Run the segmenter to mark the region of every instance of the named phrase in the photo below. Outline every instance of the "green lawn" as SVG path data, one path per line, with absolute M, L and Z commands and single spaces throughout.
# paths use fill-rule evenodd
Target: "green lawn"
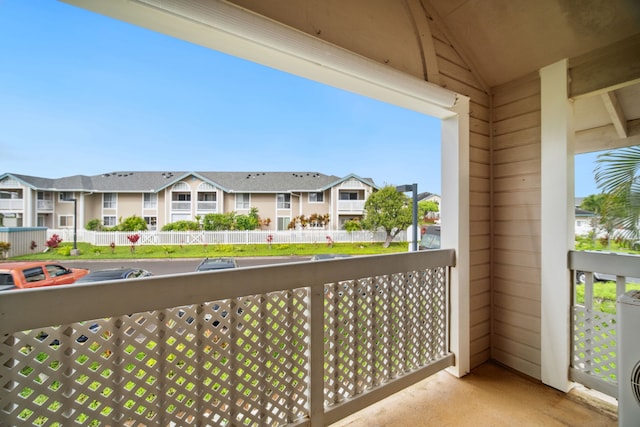
M 309 244 L 274 244 L 270 246 L 266 244 L 246 245 L 179 245 L 169 246 L 147 245 L 138 245 L 132 250 L 131 246 L 118 246 L 114 248 L 94 246 L 88 243 L 78 242 L 78 248 L 81 254 L 72 258 L 76 260 L 115 259 L 181 258 L 220 257 L 218 256 L 233 257 L 299 256 L 308 256 L 329 253 L 359 255 L 368 255 L 403 252 L 407 251 L 407 242 L 393 243 L 388 248 L 384 248 L 381 243 L 335 243 L 330 246 L 325 243 Z M 13 260 L 69 260 L 72 243 L 62 243 L 60 247 L 45 252 L 35 250 L 32 254 L 10 258 Z
M 616 314 L 616 282 L 596 282 L 594 285 L 593 295 L 594 310 L 611 314 Z M 576 286 L 576 298 L 579 305 L 584 303 L 584 284 L 580 284 Z M 627 284 L 626 291 L 636 290 L 640 289 L 640 283 L 636 283 L 632 284 Z

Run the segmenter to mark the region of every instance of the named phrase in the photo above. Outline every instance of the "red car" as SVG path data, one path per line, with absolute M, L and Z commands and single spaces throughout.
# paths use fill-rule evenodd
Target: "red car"
M 74 283 L 78 279 L 88 274 L 90 270 L 75 268 L 66 268 L 54 262 L 12 262 L 0 263 L 0 290 L 29 288 L 58 285 Z

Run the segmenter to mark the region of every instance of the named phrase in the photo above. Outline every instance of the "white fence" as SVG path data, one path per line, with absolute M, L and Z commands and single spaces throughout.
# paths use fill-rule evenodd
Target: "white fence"
M 108 246 L 112 243 L 119 245 L 130 245 L 127 235 L 140 234 L 137 245 L 198 245 L 233 244 L 237 245 L 248 244 L 264 244 L 327 243 L 331 241 L 337 243 L 372 242 L 383 242 L 386 238 L 386 233 L 382 231 L 373 232 L 369 231 L 357 231 L 349 232 L 342 230 L 299 230 L 277 231 L 264 230 L 242 231 L 149 231 L 127 232 L 100 232 L 84 230 L 77 230 L 76 241 L 89 243 L 95 246 Z M 74 238 L 74 229 L 49 229 L 46 234 L 48 239 L 54 234 L 60 235 L 64 242 L 72 242 Z M 402 231 L 395 237 L 394 242 L 402 242 L 407 241 L 406 231 Z

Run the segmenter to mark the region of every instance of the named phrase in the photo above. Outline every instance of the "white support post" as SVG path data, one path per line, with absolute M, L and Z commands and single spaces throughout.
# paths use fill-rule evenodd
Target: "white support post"
M 568 264 L 568 251 L 573 246 L 574 186 L 573 107 L 568 98 L 568 85 L 567 60 L 562 60 L 540 70 L 541 84 L 541 340 L 541 378 L 544 383 L 562 391 L 568 391 L 570 387 L 569 377 L 571 325 L 570 318 L 571 282 Z
M 454 248 L 456 252 L 456 266 L 452 269 L 451 280 L 450 347 L 455 356 L 455 366 L 447 370 L 458 378 L 470 372 L 470 248 L 469 187 L 469 99 L 460 95 L 453 110 L 457 115 L 442 120 L 442 200 L 441 207 L 442 229 L 441 244 L 443 248 Z

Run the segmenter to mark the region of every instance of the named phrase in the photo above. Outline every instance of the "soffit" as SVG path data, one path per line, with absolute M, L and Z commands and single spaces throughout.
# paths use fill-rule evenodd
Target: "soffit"
M 608 46 L 640 32 L 640 2 L 633 0 L 535 0 L 425 0 L 425 4 L 430 4 L 447 30 L 467 56 L 483 79 L 490 87 L 504 84 L 562 59 L 576 57 L 602 47 Z

